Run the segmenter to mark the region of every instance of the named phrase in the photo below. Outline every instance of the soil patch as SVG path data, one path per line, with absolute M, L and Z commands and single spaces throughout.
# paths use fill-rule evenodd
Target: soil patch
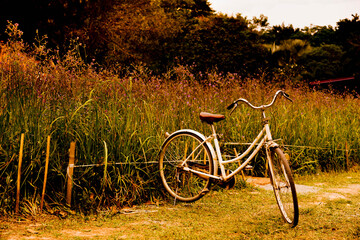
M 324 186 L 326 184 L 322 183 L 315 184 L 319 187 L 311 186 L 296 184 L 296 191 L 298 195 L 300 194 L 304 194 L 317 193 L 321 190 L 325 190 L 326 192 L 319 193 L 318 199 L 321 200 L 327 199 L 330 200 L 343 199 L 347 199 L 346 195 L 348 194 L 353 195 L 360 194 L 360 184 L 350 184 L 346 186 L 339 188 L 322 189 L 320 186 Z M 269 178 L 251 177 L 249 177 L 245 180 L 252 185 L 262 189 L 269 190 L 273 191 Z
M 254 186 L 258 187 L 262 189 L 269 190 L 273 190 L 271 185 L 270 182 L 270 178 L 253 177 L 249 177 L 246 179 L 246 183 L 247 182 Z M 313 193 L 317 192 L 321 189 L 317 187 L 303 185 L 295 184 L 296 186 L 296 190 L 298 194 L 302 194 Z

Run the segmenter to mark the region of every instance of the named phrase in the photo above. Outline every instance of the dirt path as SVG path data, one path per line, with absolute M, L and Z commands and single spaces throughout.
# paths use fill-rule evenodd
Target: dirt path
M 317 193 L 321 192 L 318 197 L 325 198 L 326 198 L 330 200 L 339 199 L 347 199 L 346 195 L 349 194 L 353 195 L 358 194 L 360 194 L 360 184 L 348 184 L 342 187 L 334 188 L 330 188 L 326 190 L 326 193 L 324 193 L 322 188 L 320 187 L 324 185 L 324 183 L 317 183 L 318 187 L 316 186 L 310 186 L 298 184 L 294 184 L 296 185 L 296 191 L 298 195 L 305 194 L 313 193 Z M 249 177 L 245 180 L 251 184 L 262 189 L 268 190 L 272 191 L 272 187 L 270 183 L 270 178 Z

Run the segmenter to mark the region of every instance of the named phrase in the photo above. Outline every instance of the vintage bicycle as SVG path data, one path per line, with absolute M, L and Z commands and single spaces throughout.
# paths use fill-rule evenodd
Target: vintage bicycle
M 286 156 L 281 149 L 279 145 L 273 140 L 269 125 L 269 120 L 265 114 L 265 110 L 271 107 L 275 102 L 278 96 L 281 95 L 292 102 L 288 94 L 279 89 L 275 94 L 271 103 L 266 105 L 255 106 L 245 99 L 241 98 L 234 101 L 227 109 L 231 110 L 230 115 L 241 102 L 246 104 L 252 108 L 261 111 L 263 127 L 255 139 L 245 151 L 228 160 L 223 159 L 214 123 L 218 122 L 225 119 L 225 115 L 200 112 L 200 119 L 211 126 L 212 132 L 210 136 L 206 137 L 202 134 L 196 131 L 189 129 L 182 129 L 168 135 L 161 148 L 159 156 L 159 170 L 163 185 L 170 195 L 174 197 L 174 201 L 192 202 L 198 200 L 210 191 L 212 183 L 217 184 L 234 182 L 234 176 L 245 168 L 259 151 L 264 146 L 268 165 L 268 172 L 275 196 L 277 204 L 284 220 L 294 228 L 298 223 L 299 213 L 297 196 L 294 182 L 290 167 Z M 245 158 L 247 157 L 234 171 L 228 171 L 225 167 L 225 165 L 237 162 Z

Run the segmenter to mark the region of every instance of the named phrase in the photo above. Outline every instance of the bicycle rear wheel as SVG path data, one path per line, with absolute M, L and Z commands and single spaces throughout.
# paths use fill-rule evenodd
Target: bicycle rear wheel
M 173 135 L 166 140 L 163 145 L 160 152 L 159 165 L 160 175 L 165 189 L 177 200 L 187 202 L 191 202 L 197 200 L 203 196 L 209 191 L 211 183 L 210 178 L 204 175 L 184 170 L 184 166 L 206 174 L 213 174 L 213 161 L 211 153 L 206 144 L 200 144 L 204 141 L 201 137 L 194 133 L 189 131 L 181 131 Z
M 297 196 L 295 186 L 290 168 L 287 160 L 284 154 L 281 149 L 277 148 L 271 148 L 271 155 L 269 161 L 269 169 L 271 184 L 272 184 L 276 200 L 283 218 L 286 222 L 290 224 L 294 227 L 298 224 L 299 213 Z

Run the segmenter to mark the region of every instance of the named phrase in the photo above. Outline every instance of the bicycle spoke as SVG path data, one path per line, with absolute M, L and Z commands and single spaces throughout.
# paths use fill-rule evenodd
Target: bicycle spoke
M 204 189 L 208 189 L 210 185 L 210 181 L 209 178 L 205 178 L 199 174 L 184 170 L 182 166 L 186 167 L 209 174 L 211 174 L 213 170 L 212 160 L 210 151 L 202 144 L 203 140 L 191 133 L 187 133 L 185 134 L 181 134 L 170 137 L 164 145 L 160 155 L 159 168 L 160 166 L 160 173 L 165 187 L 172 196 L 181 201 L 194 201 L 203 196 Z
M 277 149 L 272 149 L 271 156 L 269 163 L 269 169 L 271 182 L 273 186 L 275 197 L 281 213 L 286 222 L 296 227 L 298 220 L 298 206 L 296 192 L 292 177 L 291 172 L 286 159 L 280 149 L 276 148 Z

